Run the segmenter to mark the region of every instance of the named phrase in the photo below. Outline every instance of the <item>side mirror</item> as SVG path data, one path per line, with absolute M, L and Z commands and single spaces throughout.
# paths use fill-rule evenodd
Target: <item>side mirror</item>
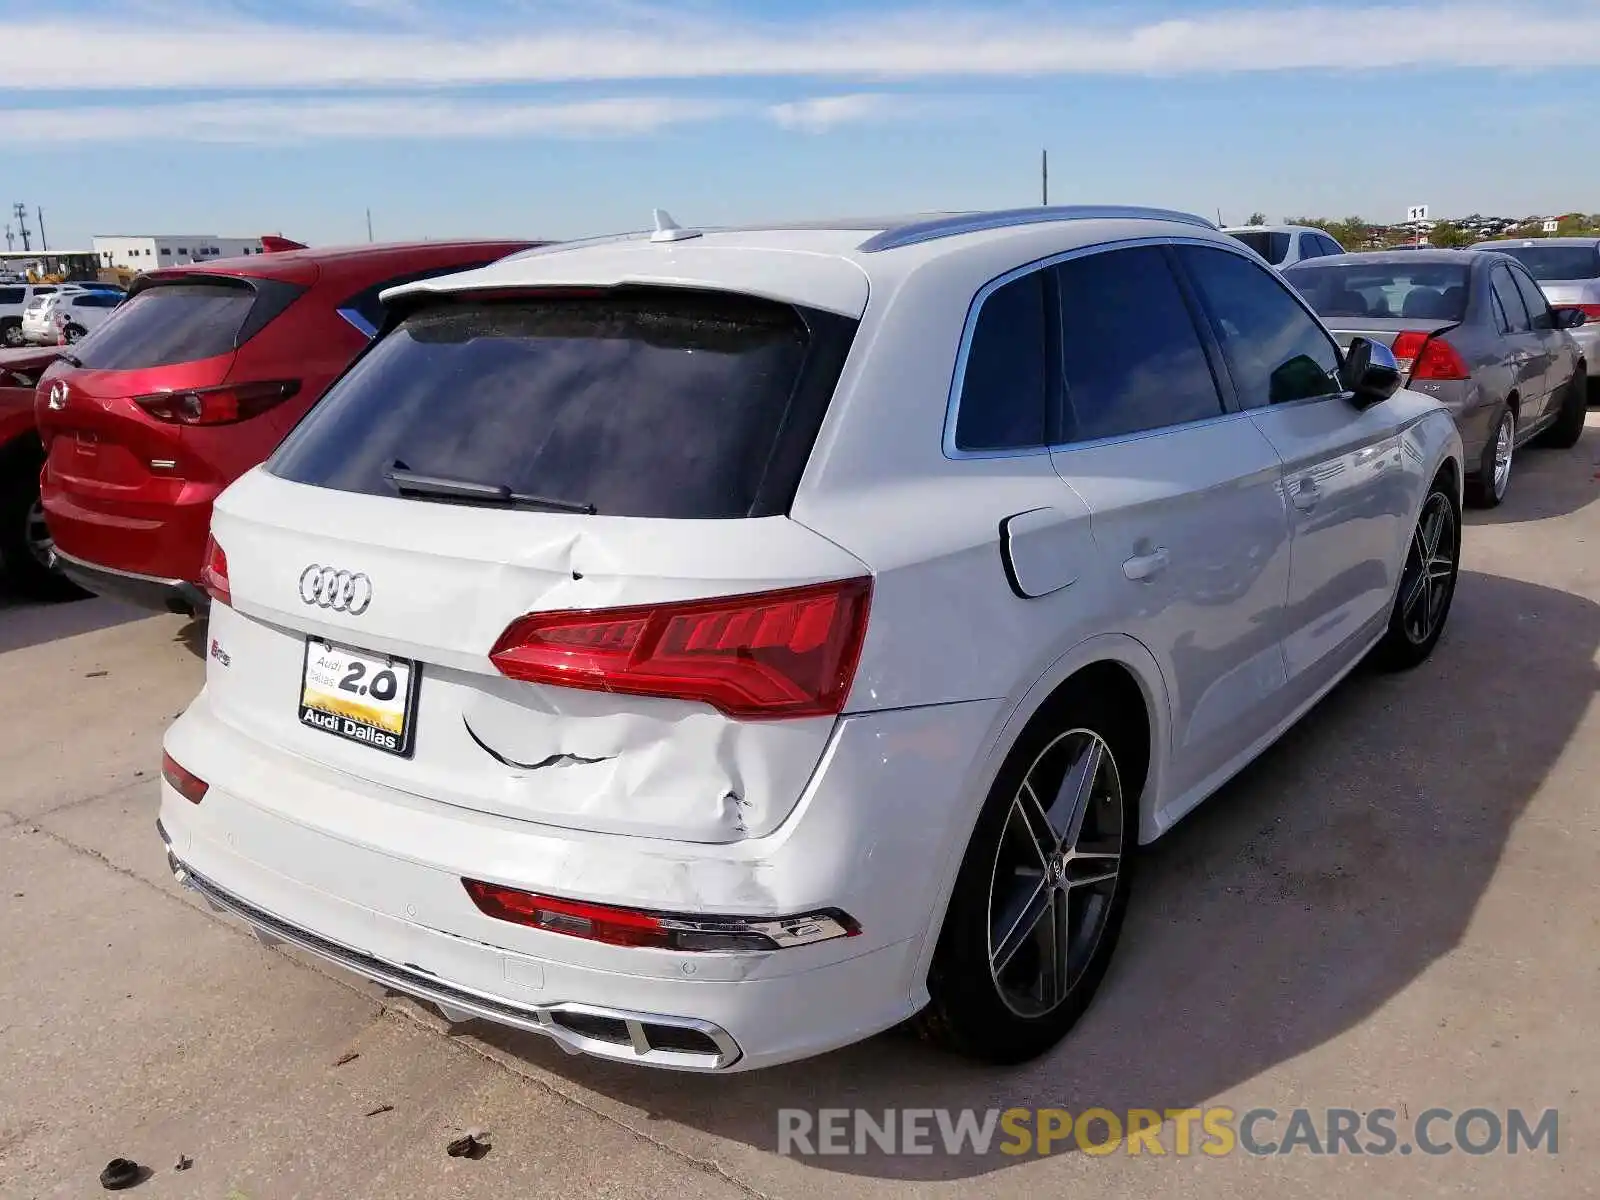
M 1584 326 L 1587 322 L 1587 315 L 1583 308 L 1572 306 L 1560 306 L 1552 308 L 1555 328 L 1569 330 Z
M 1351 342 L 1340 371 L 1340 382 L 1356 407 L 1364 410 L 1388 400 L 1402 387 L 1403 378 L 1396 359 L 1389 347 L 1358 336 Z

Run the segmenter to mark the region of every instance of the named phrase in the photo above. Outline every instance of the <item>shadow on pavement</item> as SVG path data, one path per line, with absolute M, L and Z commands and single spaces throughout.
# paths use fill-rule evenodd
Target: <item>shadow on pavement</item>
M 1045 1059 L 1014 1069 L 982 1068 L 945 1057 L 898 1031 L 809 1062 L 721 1078 L 659 1073 L 564 1055 L 537 1036 L 479 1026 L 477 1037 L 649 1116 L 774 1152 L 779 1108 L 1067 1108 L 1191 1108 L 1360 1024 L 1457 945 L 1493 876 L 1511 829 L 1565 747 L 1596 691 L 1600 606 L 1572 594 L 1491 575 L 1463 573 L 1447 636 L 1430 664 L 1394 677 L 1359 670 L 1262 758 L 1146 853 L 1117 957 L 1092 1009 L 1069 1038 Z M 916 1180 L 970 1179 L 1032 1160 L 992 1153 L 984 1157 L 866 1155 L 807 1159 L 810 1166 L 846 1174 Z
M 0 654 L 144 619 L 152 614 L 146 611 L 97 597 L 54 603 L 34 603 L 6 595 L 0 597 Z
M 1592 412 L 1589 424 L 1577 445 L 1567 450 L 1552 450 L 1529 445 L 1517 450 L 1505 501 L 1496 509 L 1469 509 L 1466 515 L 1466 526 L 1514 524 L 1570 515 L 1600 499 L 1600 416 Z
M 185 623 L 174 635 L 173 641 L 180 644 L 198 659 L 204 661 L 207 655 L 208 645 L 208 620 L 204 617 L 188 619 Z

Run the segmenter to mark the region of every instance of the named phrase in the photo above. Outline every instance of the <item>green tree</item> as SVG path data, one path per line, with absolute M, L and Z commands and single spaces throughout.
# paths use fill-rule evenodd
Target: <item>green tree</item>
M 1251 215 L 1246 224 L 1253 227 L 1258 226 L 1263 226 L 1267 223 L 1267 219 L 1264 213 L 1256 212 Z
M 1436 223 L 1432 231 L 1427 234 L 1429 245 L 1440 248 L 1460 248 L 1472 244 L 1474 239 L 1464 230 L 1451 221 L 1441 221 Z

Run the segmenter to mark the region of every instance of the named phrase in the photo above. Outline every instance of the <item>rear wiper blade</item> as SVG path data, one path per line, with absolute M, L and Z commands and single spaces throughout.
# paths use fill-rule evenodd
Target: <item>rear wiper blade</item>
M 386 471 L 385 476 L 396 488 L 402 498 L 428 498 L 491 506 L 519 507 L 592 515 L 598 511 L 593 504 L 571 501 L 515 491 L 506 485 L 422 474 L 397 465 Z

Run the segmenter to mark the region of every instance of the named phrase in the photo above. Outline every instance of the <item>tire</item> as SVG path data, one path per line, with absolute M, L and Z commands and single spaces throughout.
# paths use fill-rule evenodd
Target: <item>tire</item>
M 1515 451 L 1516 417 L 1512 409 L 1504 406 L 1492 426 L 1484 446 L 1475 477 L 1469 480 L 1467 487 L 1468 500 L 1474 507 L 1493 508 L 1501 504 L 1508 490 Z M 1502 432 L 1508 433 L 1503 474 L 1499 469 L 1499 449 Z
M 1459 577 L 1461 514 L 1452 485 L 1442 476 L 1435 479 L 1423 503 L 1404 563 L 1388 629 L 1374 652 L 1374 661 L 1381 669 L 1395 671 L 1415 668 L 1430 657 L 1445 628 Z
M 0 328 L 0 346 L 8 348 L 21 347 L 24 343 L 20 320 L 14 320 L 5 322 Z
M 83 598 L 90 595 L 48 564 L 39 540 L 39 524 L 43 519 L 39 504 L 38 476 L 42 455 L 36 444 L 19 443 L 0 453 L 0 566 L 6 583 L 12 591 L 36 600 L 61 601 Z
M 1146 749 L 1139 740 L 1149 736 L 1133 722 L 1118 722 L 1104 698 L 1069 685 L 1034 718 L 1013 747 L 980 813 L 953 890 L 928 978 L 930 1002 L 912 1023 L 922 1037 L 951 1052 L 993 1064 L 1014 1064 L 1037 1057 L 1058 1043 L 1086 1011 L 1111 960 L 1129 899 Z M 1064 914 L 1067 945 L 1060 972 L 1048 970 L 1058 913 Z M 1044 806 L 1030 805 L 1029 796 L 1035 786 Z M 1098 767 L 1090 776 L 1087 759 L 1096 754 Z M 1088 791 L 1067 785 L 1090 778 Z M 995 971 L 990 963 L 1003 954 L 1006 961 Z M 1039 847 L 1047 839 L 1056 849 L 1048 854 Z
M 1586 366 L 1581 365 L 1564 390 L 1557 419 L 1539 438 L 1538 444 L 1543 447 L 1562 450 L 1571 448 L 1576 445 L 1584 431 L 1588 408 L 1588 382 Z

